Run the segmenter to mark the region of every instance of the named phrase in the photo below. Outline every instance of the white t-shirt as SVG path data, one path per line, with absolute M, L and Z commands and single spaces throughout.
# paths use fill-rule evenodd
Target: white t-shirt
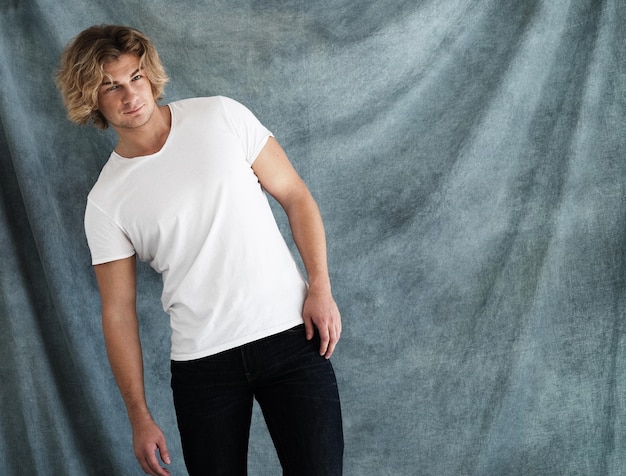
M 94 265 L 129 257 L 135 254 L 163 276 L 162 308 L 170 315 L 172 331 L 171 359 L 176 360 L 191 360 L 214 354 L 285 330 L 302 323 L 302 307 L 306 292 L 306 284 L 278 228 L 267 199 L 251 166 L 271 135 L 245 107 L 233 100 L 222 97 L 189 99 L 171 103 L 172 125 L 168 138 L 160 151 L 152 155 L 126 159 L 113 152 L 88 197 L 85 218 L 85 229 Z

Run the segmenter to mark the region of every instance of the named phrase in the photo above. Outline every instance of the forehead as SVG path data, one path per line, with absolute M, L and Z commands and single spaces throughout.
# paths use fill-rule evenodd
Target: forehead
M 140 60 L 138 56 L 130 54 L 122 54 L 117 58 L 104 62 L 102 66 L 102 69 L 107 79 L 119 80 L 126 79 L 140 69 Z

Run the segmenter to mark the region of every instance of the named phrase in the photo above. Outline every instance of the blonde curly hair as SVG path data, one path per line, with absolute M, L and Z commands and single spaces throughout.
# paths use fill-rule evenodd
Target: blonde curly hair
M 97 25 L 84 30 L 71 41 L 62 53 L 60 67 L 56 76 L 56 83 L 61 93 L 70 120 L 80 125 L 87 124 L 91 119 L 96 127 L 106 130 L 108 122 L 98 109 L 98 93 L 105 76 L 102 65 L 116 60 L 123 54 L 132 54 L 137 56 L 146 76 L 150 82 L 154 98 L 158 101 L 162 98 L 168 79 L 155 47 L 148 37 L 140 31 L 130 27 L 114 25 Z

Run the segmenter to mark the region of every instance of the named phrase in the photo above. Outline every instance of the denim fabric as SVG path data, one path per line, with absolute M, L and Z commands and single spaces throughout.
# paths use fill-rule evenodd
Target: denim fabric
M 343 438 L 340 403 L 335 375 L 331 363 L 319 355 L 319 339 L 306 340 L 303 325 L 290 330 L 219 354 L 188 362 L 172 362 L 172 387 L 185 460 L 190 475 L 215 475 L 234 476 L 247 474 L 248 441 L 254 396 L 259 403 L 277 451 L 285 475 L 302 476 L 332 476 L 342 474 Z

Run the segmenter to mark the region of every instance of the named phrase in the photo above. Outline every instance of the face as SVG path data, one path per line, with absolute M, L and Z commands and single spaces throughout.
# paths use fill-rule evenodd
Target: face
M 103 65 L 105 76 L 98 93 L 98 109 L 104 116 L 112 127 L 118 131 L 136 128 L 146 125 L 150 120 L 156 108 L 156 102 L 153 96 L 151 85 L 140 66 L 138 57 L 130 54 L 123 54 L 118 59 Z

